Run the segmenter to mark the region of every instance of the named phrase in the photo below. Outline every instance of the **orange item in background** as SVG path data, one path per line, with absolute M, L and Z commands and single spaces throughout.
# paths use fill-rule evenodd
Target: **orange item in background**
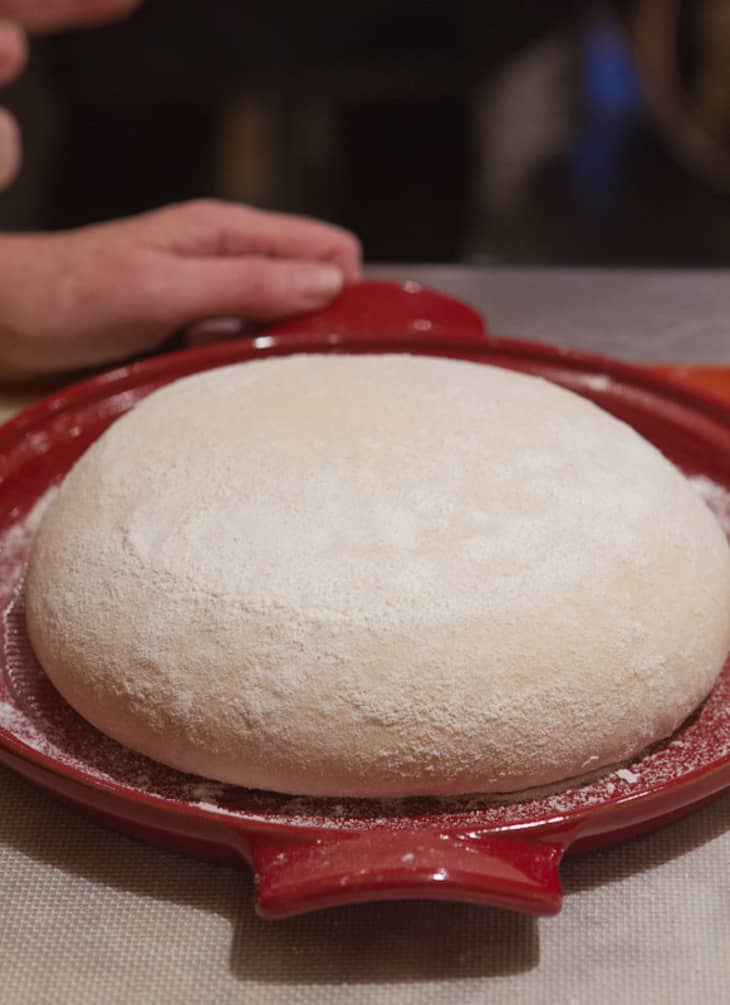
M 710 393 L 725 400 L 730 400 L 730 366 L 708 365 L 653 365 L 652 369 L 669 378 Z

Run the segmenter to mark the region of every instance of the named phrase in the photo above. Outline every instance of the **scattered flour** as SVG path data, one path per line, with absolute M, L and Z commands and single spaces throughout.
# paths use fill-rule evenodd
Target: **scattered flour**
M 711 688 L 724 653 L 730 582 L 720 529 L 675 467 L 626 426 L 573 393 L 503 369 L 396 355 L 361 357 L 308 355 L 231 366 L 190 377 L 151 395 L 105 433 L 78 462 L 42 531 L 44 548 L 27 581 L 28 616 L 47 670 L 85 715 L 106 733 L 176 767 L 250 786 L 328 795 L 403 796 L 416 792 L 511 791 L 558 782 L 628 758 L 683 719 Z M 474 435 L 481 422 L 500 435 Z
M 30 510 L 23 516 L 17 508 L 9 513 L 9 517 L 13 521 L 8 528 L 0 532 L 0 568 L 5 575 L 6 566 L 10 570 L 20 562 L 24 562 L 34 535 L 47 508 L 57 492 L 57 487 L 54 486 L 41 496 Z
M 730 665 L 725 669 L 716 688 L 701 710 L 671 739 L 658 745 L 630 766 L 605 771 L 589 779 L 566 784 L 562 791 L 537 790 L 500 796 L 473 795 L 464 797 L 370 800 L 293 797 L 230 786 L 174 771 L 118 744 L 83 721 L 58 695 L 33 657 L 25 632 L 21 586 L 4 616 L 0 670 L 0 728 L 31 749 L 51 757 L 59 766 L 76 768 L 102 787 L 108 784 L 189 805 L 212 814 L 263 819 L 271 823 L 292 823 L 321 827 L 357 829 L 377 823 L 398 829 L 425 826 L 437 815 L 444 826 L 494 827 L 516 825 L 580 812 L 636 792 L 638 783 L 646 790 L 707 765 L 730 759 Z
M 177 772 L 117 744 L 82 720 L 58 695 L 35 660 L 25 633 L 22 578 L 33 534 L 55 490 L 51 489 L 24 517 L 21 513 L 0 536 L 0 583 L 5 598 L 0 643 L 0 745 L 24 746 L 29 757 L 35 751 L 55 760 L 59 772 L 71 767 L 83 772 L 91 783 L 189 804 L 210 814 L 261 819 L 269 823 L 354 829 L 377 825 L 408 829 L 418 826 L 432 826 L 436 815 L 445 829 L 455 827 L 489 828 L 519 825 L 582 812 L 610 801 L 624 798 L 730 759 L 730 664 L 726 667 L 708 700 L 670 739 L 659 744 L 629 766 L 609 769 L 590 779 L 569 783 L 562 791 L 519 793 L 504 797 L 478 795 L 443 799 L 353 800 L 292 797 L 234 787 Z M 705 476 L 693 476 L 690 480 L 730 532 L 730 493 Z
M 730 491 L 703 475 L 690 476 L 689 481 L 717 518 L 723 530 L 730 535 Z
M 613 385 L 613 381 L 608 375 L 602 374 L 588 374 L 584 375 L 572 374 L 570 383 L 571 387 L 576 386 L 582 387 L 597 392 L 604 392 L 609 390 Z

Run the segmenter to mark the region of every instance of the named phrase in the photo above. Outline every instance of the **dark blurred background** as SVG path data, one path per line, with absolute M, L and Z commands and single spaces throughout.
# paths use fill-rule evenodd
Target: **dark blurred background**
M 611 2 L 516 0 L 500 3 L 296 2 L 245 0 L 148 0 L 135 16 L 114 26 L 35 40 L 30 68 L 2 97 L 23 122 L 27 158 L 22 178 L 0 198 L 0 230 L 62 229 L 191 197 L 208 195 L 329 218 L 359 232 L 370 261 L 483 261 L 536 263 L 730 265 L 730 0 L 631 0 Z

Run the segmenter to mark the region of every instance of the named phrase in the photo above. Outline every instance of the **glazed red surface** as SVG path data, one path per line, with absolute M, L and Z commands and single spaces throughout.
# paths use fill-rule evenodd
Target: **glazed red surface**
M 0 680 L 0 702 L 17 714 L 17 723 L 0 731 L 0 760 L 100 821 L 149 841 L 221 861 L 246 859 L 256 868 L 258 908 L 266 917 L 281 917 L 319 907 L 369 899 L 420 897 L 466 900 L 547 914 L 560 909 L 559 862 L 564 850 L 583 851 L 651 829 L 712 797 L 730 784 L 730 667 L 726 667 L 707 702 L 673 738 L 657 746 L 619 775 L 613 772 L 555 795 L 500 802 L 483 798 L 389 801 L 304 799 L 210 784 L 156 764 L 102 736 L 65 705 L 38 666 L 24 636 L 20 583 L 30 541 L 21 531 L 26 513 L 114 419 L 158 386 L 199 370 L 270 355 L 297 352 L 410 352 L 484 362 L 542 375 L 590 398 L 637 429 L 689 475 L 699 475 L 730 492 L 730 410 L 723 403 L 637 367 L 553 347 L 533 345 L 487 335 L 477 314 L 465 305 L 411 284 L 366 283 L 350 288 L 329 311 L 269 328 L 262 336 L 159 357 L 119 369 L 53 395 L 0 428 L 0 534 L 7 545 L 0 555 L 0 605 L 6 614 Z

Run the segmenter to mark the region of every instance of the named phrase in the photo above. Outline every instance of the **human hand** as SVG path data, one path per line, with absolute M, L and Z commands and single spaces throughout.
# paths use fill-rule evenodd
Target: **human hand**
M 140 0 L 0 0 L 0 86 L 12 81 L 22 70 L 27 58 L 27 42 L 26 31 L 47 31 L 112 20 L 126 15 L 139 5 Z M 0 190 L 11 183 L 18 171 L 21 159 L 20 133 L 14 119 L 6 109 L 0 108 Z
M 202 319 L 233 316 L 249 320 L 267 320 L 319 308 L 334 299 L 344 283 L 360 278 L 360 250 L 356 238 L 346 231 L 320 222 L 211 200 L 202 200 L 168 207 L 131 218 L 63 233 L 0 236 L 0 376 L 15 377 L 80 368 L 120 359 L 156 347 L 175 330 Z

